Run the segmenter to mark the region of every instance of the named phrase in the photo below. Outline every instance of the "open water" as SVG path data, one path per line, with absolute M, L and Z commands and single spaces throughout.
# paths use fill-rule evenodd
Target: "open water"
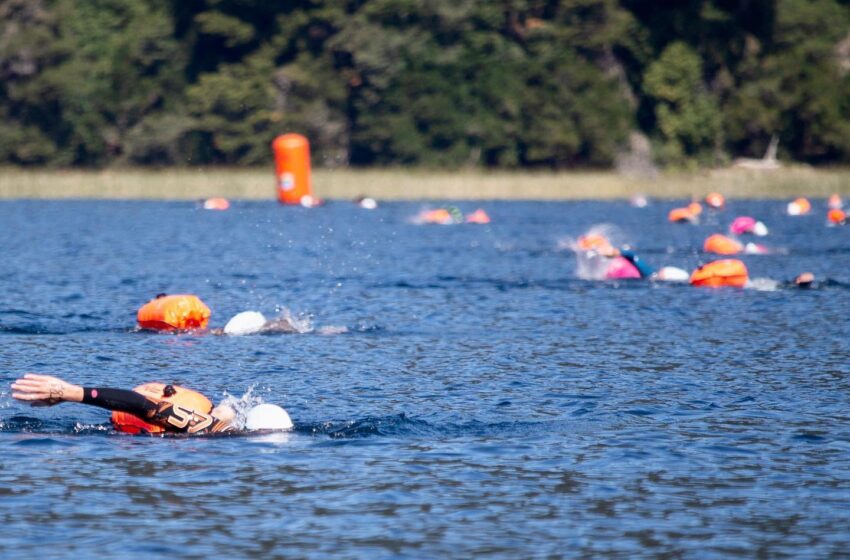
M 238 202 L 227 212 L 207 212 L 188 202 L 6 201 L 0 209 L 0 557 L 361 558 L 728 557 L 847 557 L 850 549 L 850 228 L 826 228 L 823 200 L 809 216 L 790 218 L 780 201 L 731 202 L 726 210 L 708 214 L 700 226 L 667 224 L 668 202 L 637 210 L 619 202 L 484 202 L 491 225 L 423 226 L 409 223 L 423 203 L 385 204 L 371 212 L 342 201 L 317 209 L 283 208 L 272 202 Z M 252 395 L 287 407 L 297 427 L 291 434 L 224 437 L 132 437 L 112 432 L 106 411 L 81 405 L 29 408 L 10 399 L 8 384 L 25 371 L 52 373 L 84 385 L 130 387 L 153 379 L 187 385 L 213 397 Z M 744 213 L 766 222 L 772 234 L 757 241 L 776 249 L 772 255 L 744 257 L 752 276 L 788 280 L 808 269 L 824 282 L 812 289 L 714 290 L 640 281 L 594 282 L 577 279 L 575 257 L 563 245 L 595 224 L 612 223 L 648 263 L 691 269 L 704 260 L 701 241 Z M 246 308 L 299 319 L 303 334 L 233 337 L 135 332 L 135 310 L 158 292 L 197 294 L 213 309 L 212 327 Z

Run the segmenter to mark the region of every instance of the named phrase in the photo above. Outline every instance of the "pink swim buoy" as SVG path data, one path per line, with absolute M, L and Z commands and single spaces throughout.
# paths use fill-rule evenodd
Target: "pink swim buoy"
M 737 235 L 748 233 L 751 233 L 755 226 L 756 220 L 749 216 L 739 216 L 733 221 L 729 227 L 730 233 Z
M 605 279 L 641 279 L 640 271 L 629 261 L 623 257 L 617 257 L 612 260 L 607 269 L 605 275 Z

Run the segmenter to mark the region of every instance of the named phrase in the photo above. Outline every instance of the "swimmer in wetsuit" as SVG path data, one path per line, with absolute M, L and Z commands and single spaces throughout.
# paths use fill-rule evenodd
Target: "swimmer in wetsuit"
M 600 254 L 606 257 L 611 258 L 622 257 L 632 265 L 633 265 L 640 275 L 640 279 L 646 279 L 651 277 L 656 273 L 655 269 L 639 258 L 635 252 L 626 248 L 622 248 L 618 249 L 613 247 L 608 247 L 599 251 Z
M 11 384 L 13 398 L 30 403 L 34 406 L 51 406 L 64 402 L 77 402 L 131 415 L 144 424 L 167 433 L 203 434 L 233 432 L 242 427 L 236 423 L 236 410 L 227 404 L 220 404 L 208 412 L 200 412 L 176 402 L 169 402 L 165 400 L 181 389 L 169 385 L 149 384 L 136 389 L 142 389 L 148 385 L 157 385 L 162 392 L 162 399 L 151 398 L 137 391 L 111 388 L 90 388 L 74 385 L 63 380 L 52 376 L 28 373 Z M 262 403 L 254 406 L 244 415 L 244 428 L 250 431 L 281 431 L 293 429 L 293 424 L 287 412 L 278 405 Z M 194 394 L 212 407 L 208 400 L 197 392 L 182 389 Z M 116 428 L 122 429 L 116 422 Z M 133 433 L 137 431 L 121 430 Z
M 167 401 L 156 401 L 132 390 L 109 388 L 93 388 L 78 386 L 52 376 L 29 373 L 11 384 L 13 399 L 30 402 L 34 406 L 51 406 L 64 402 L 78 402 L 110 410 L 129 413 L 149 423 L 163 428 L 166 432 L 191 434 L 228 432 L 232 430 L 235 411 L 227 405 L 218 405 L 207 415 Z M 167 397 L 176 390 L 169 385 L 164 388 L 163 396 Z

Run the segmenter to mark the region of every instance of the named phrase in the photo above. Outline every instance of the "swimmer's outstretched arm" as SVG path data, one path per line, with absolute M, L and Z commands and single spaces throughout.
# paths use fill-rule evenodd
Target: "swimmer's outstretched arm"
M 134 391 L 121 389 L 107 388 L 87 388 L 69 383 L 59 378 L 51 376 L 29 373 L 17 380 L 11 385 L 13 398 L 24 401 L 31 402 L 33 406 L 51 406 L 64 402 L 78 402 L 112 410 L 123 411 L 143 417 L 151 417 L 157 410 L 157 403 Z
M 109 388 L 88 388 L 72 384 L 56 377 L 29 373 L 11 384 L 13 399 L 30 402 L 34 406 L 51 406 L 64 402 L 78 402 L 95 406 L 109 410 L 126 412 L 160 425 L 171 431 L 193 433 L 208 432 L 230 431 L 235 414 L 231 407 L 224 405 L 217 406 L 209 415 L 181 409 L 168 402 L 157 403 L 132 390 Z

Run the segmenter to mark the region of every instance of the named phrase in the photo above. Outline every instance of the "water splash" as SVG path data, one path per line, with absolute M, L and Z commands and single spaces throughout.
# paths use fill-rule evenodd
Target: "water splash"
M 287 307 L 280 307 L 276 309 L 278 315 L 267 323 L 264 332 L 270 333 L 279 332 L 291 332 L 301 334 L 311 333 L 314 329 L 312 316 L 308 314 L 301 314 L 295 315 Z
M 223 405 L 228 406 L 234 410 L 235 414 L 233 425 L 238 431 L 244 430 L 248 411 L 255 406 L 265 403 L 265 400 L 259 395 L 255 393 L 256 385 L 251 385 L 241 397 L 236 397 L 225 390 L 224 397 L 221 401 L 219 406 Z
M 604 223 L 595 225 L 590 228 L 583 234 L 575 238 L 563 238 L 558 241 L 558 248 L 562 250 L 569 250 L 574 252 L 576 257 L 576 273 L 579 278 L 585 280 L 604 280 L 612 261 L 595 250 L 580 246 L 580 240 L 595 237 L 605 240 L 612 247 L 621 247 L 627 244 L 627 239 L 620 229 L 616 225 Z

